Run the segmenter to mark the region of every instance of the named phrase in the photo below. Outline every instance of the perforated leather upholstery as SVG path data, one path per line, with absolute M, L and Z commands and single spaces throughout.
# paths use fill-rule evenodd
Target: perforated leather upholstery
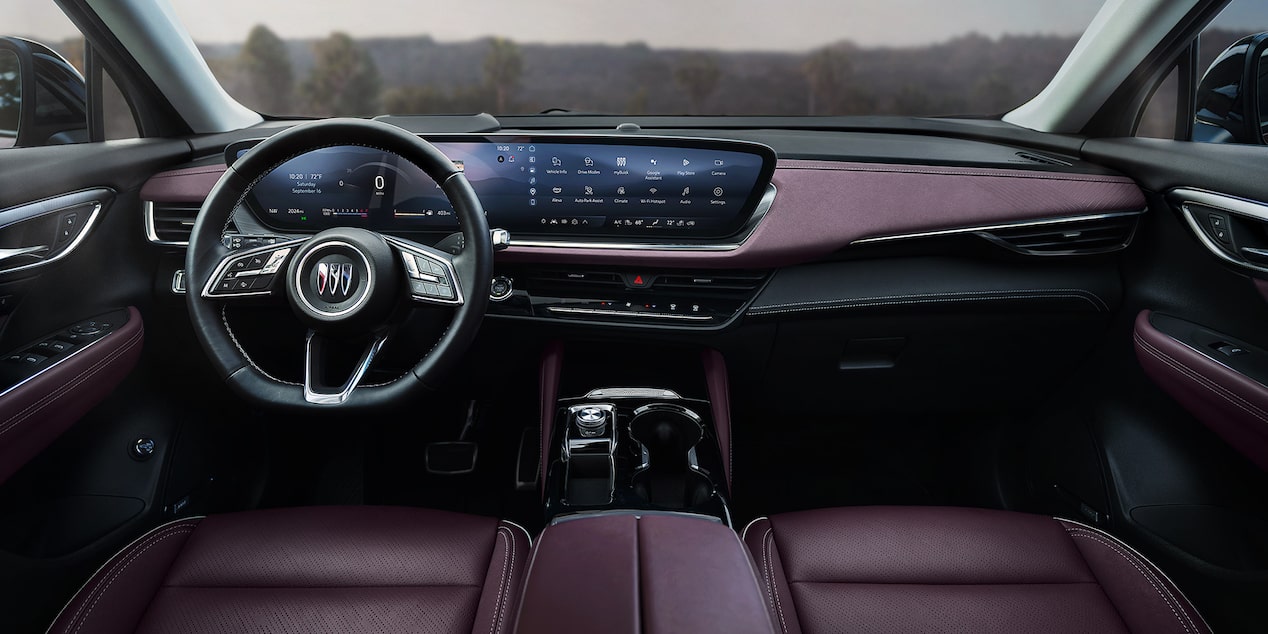
M 530 542 L 522 529 L 495 519 L 418 509 L 381 507 L 316 507 L 245 512 L 178 521 L 157 528 L 124 549 L 94 575 L 57 618 L 51 633 L 123 632 L 477 632 L 493 634 L 509 631 Z
M 978 509 L 917 507 L 862 507 L 799 512 L 758 519 L 747 527 L 743 537 L 756 561 L 766 597 L 782 631 L 789 633 L 951 631 L 976 632 L 1206 632 L 1210 629 L 1176 587 L 1153 565 L 1110 535 L 1078 524 L 1034 515 Z

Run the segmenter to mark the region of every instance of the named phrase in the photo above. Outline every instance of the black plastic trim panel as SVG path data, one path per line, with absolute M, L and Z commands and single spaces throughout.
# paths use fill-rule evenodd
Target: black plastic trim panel
M 897 259 L 814 264 L 781 269 L 748 309 L 748 316 L 776 315 L 869 309 L 916 309 L 931 305 L 957 305 L 1008 304 L 1010 308 L 1025 306 L 1054 310 L 1086 312 L 1111 312 L 1120 301 L 1121 289 L 1116 270 L 1085 263 L 1055 266 L 1028 266 L 1011 262 L 997 264 L 942 257 L 913 257 Z

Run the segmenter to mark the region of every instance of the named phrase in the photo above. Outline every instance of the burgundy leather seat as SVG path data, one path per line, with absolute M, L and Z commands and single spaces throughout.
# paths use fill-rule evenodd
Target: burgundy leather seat
M 128 546 L 99 570 L 62 611 L 50 631 L 58 633 L 123 632 L 479 632 L 483 634 L 510 631 L 530 542 L 522 528 L 494 519 L 410 508 L 374 507 L 319 507 L 255 511 L 176 521 L 157 528 Z
M 968 632 L 1206 632 L 1210 629 L 1179 591 L 1158 569 L 1114 537 L 1080 524 L 1033 515 L 979 509 L 902 507 L 860 507 L 790 513 L 756 520 L 745 529 L 743 538 L 755 558 L 772 612 L 783 632 L 963 631 Z

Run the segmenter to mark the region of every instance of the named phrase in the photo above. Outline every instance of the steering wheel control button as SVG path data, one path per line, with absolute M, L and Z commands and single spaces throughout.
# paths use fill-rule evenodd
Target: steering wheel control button
M 291 250 L 290 248 L 285 248 L 272 251 L 260 272 L 262 275 L 270 275 L 277 272 L 289 254 Z
M 266 295 L 271 287 L 274 276 L 282 268 L 293 249 L 289 247 L 267 250 L 235 257 L 222 266 L 222 273 L 206 295 L 213 297 L 229 297 L 247 295 Z

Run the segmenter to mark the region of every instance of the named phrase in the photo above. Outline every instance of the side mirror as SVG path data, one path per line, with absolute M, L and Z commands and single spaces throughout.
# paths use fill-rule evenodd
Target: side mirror
M 83 77 L 69 62 L 43 44 L 15 37 L 2 37 L 0 41 L 0 148 L 15 146 L 23 147 L 82 142 L 89 140 L 87 125 L 87 88 Z
M 1268 52 L 1268 32 L 1243 37 L 1221 53 L 1206 71 L 1197 91 L 1194 133 L 1194 140 L 1203 142 L 1266 145 L 1264 132 L 1268 119 L 1268 86 L 1263 85 L 1268 72 L 1265 56 Z

